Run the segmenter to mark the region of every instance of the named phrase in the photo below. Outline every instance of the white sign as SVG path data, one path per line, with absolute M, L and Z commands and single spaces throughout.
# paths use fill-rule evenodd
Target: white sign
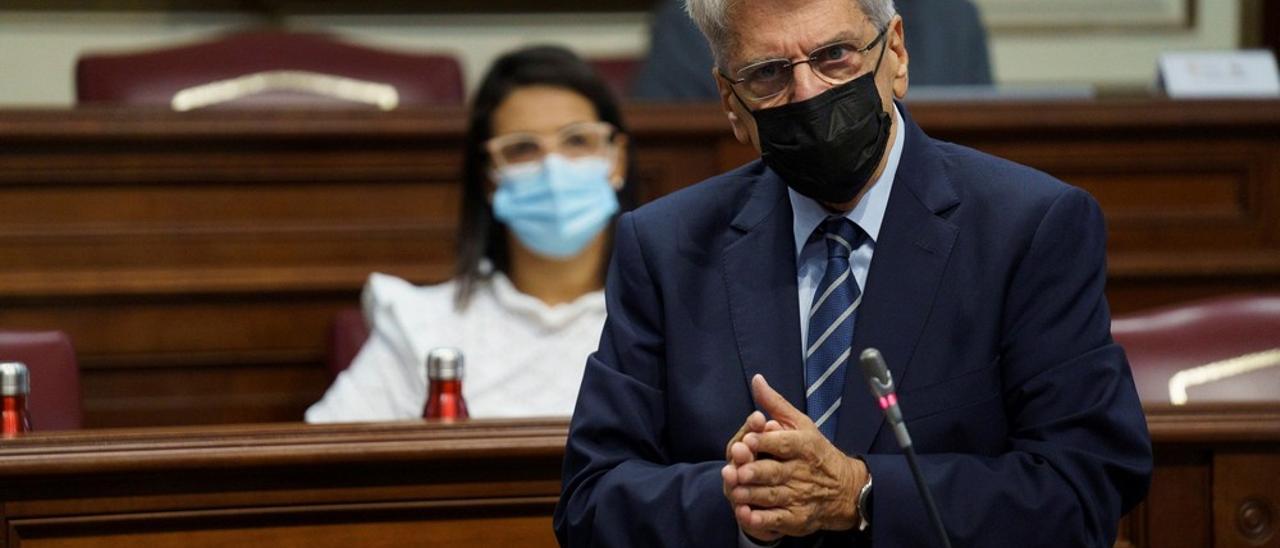
M 1274 54 L 1269 50 L 1249 50 L 1245 51 L 1168 53 L 1161 56 L 1159 62 L 1159 73 L 1162 86 L 1169 97 L 1178 98 L 1280 97 L 1280 79 Z
M 1187 0 L 974 0 L 980 9 L 984 23 L 996 33 L 1006 30 L 1132 28 L 1156 28 L 1178 30 L 1187 30 L 1193 27 L 1191 2 Z M 911 21 L 906 21 L 909 33 Z

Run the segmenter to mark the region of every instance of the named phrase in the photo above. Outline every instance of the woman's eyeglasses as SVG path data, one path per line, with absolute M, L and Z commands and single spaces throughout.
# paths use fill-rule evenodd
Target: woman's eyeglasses
M 495 137 L 486 142 L 486 146 L 495 167 L 534 162 L 541 162 L 548 154 L 557 153 L 569 158 L 576 158 L 590 156 L 610 156 L 616 128 L 611 124 L 602 121 L 578 123 L 563 127 L 553 135 L 526 133 L 512 133 Z

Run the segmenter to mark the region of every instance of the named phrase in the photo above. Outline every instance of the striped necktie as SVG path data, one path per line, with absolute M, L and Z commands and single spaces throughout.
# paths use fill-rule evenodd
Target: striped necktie
M 807 412 L 827 439 L 835 440 L 837 410 L 841 407 L 845 375 L 851 354 L 856 313 L 861 299 L 861 292 L 851 270 L 849 259 L 851 252 L 861 245 L 864 232 L 844 217 L 825 220 L 816 233 L 824 238 L 828 254 L 826 267 L 809 313 L 805 358 L 805 377 Z

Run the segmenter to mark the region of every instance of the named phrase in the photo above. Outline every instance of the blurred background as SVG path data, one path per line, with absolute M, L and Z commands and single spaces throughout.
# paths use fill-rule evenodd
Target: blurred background
M 641 0 L 603 0 L 596 2 L 493 0 L 416 2 L 391 0 L 5 0 L 0 7 L 0 104 L 62 106 L 74 103 L 73 67 L 78 56 L 88 52 L 141 50 L 190 42 L 233 30 L 260 28 L 333 32 L 353 42 L 402 51 L 445 53 L 457 57 L 469 92 L 495 55 L 523 44 L 551 42 L 568 45 L 586 57 L 643 58 L 647 50 L 653 2 Z M 1276 47 L 1279 6 L 1267 0 L 976 0 L 988 33 L 993 81 L 1004 86 L 1047 86 L 1094 87 L 1102 92 L 1145 89 L 1155 81 L 1156 59 L 1162 52 Z M 910 37 L 913 23 L 907 20 L 907 32 Z
M 466 256 L 465 198 L 486 182 L 475 167 L 468 183 L 464 157 L 478 158 L 493 126 L 469 101 L 494 59 L 523 45 L 560 44 L 582 56 L 621 101 L 627 143 L 625 201 L 641 204 L 758 158 L 754 149 L 736 141 L 715 98 L 708 49 L 674 0 L 0 0 L 0 362 L 23 362 L 30 371 L 29 394 L 3 392 L 5 414 L 28 403 L 33 433 L 15 440 L 0 432 L 0 546 L 403 546 L 410 537 L 441 546 L 554 546 L 549 518 L 559 491 L 565 418 L 445 425 L 413 420 L 326 428 L 302 424 L 303 414 L 354 364 L 371 336 L 360 293 L 374 271 L 426 286 L 452 280 Z M 1280 287 L 1280 87 L 1273 56 L 1280 41 L 1280 0 L 899 0 L 910 58 L 909 115 L 930 135 L 1040 169 L 1095 196 L 1108 228 L 1107 289 L 1114 338 L 1125 348 L 1152 434 L 1157 468 L 1148 500 L 1121 523 L 1117 548 L 1280 547 Z M 503 333 L 506 316 L 481 317 L 477 333 Z M 472 356 L 467 370 L 521 362 Z M 461 324 L 439 310 L 417 310 L 441 325 Z M 518 358 L 530 345 L 484 343 Z M 580 370 L 585 360 L 547 354 Z M 594 349 L 598 328 L 579 341 Z
M 643 203 L 756 158 L 755 151 L 735 140 L 715 98 L 709 50 L 677 0 L 441 0 L 0 0 L 0 330 L 57 332 L 64 346 L 62 370 L 77 383 L 68 402 L 34 399 L 68 411 L 67 428 L 296 422 L 359 351 L 369 332 L 359 312 L 361 286 L 376 271 L 425 285 L 445 282 L 454 274 L 470 99 L 494 58 L 524 45 L 564 44 L 585 59 L 621 98 L 636 165 L 626 187 Z M 1280 284 L 1280 91 L 1195 101 L 1166 97 L 1157 83 L 1158 62 L 1165 53 L 1255 51 L 1270 56 L 1280 41 L 1280 2 L 1265 0 L 899 0 L 911 62 L 910 114 L 929 134 L 1032 166 L 1093 193 L 1107 216 L 1109 234 L 1108 297 L 1118 325 L 1140 332 L 1160 322 L 1123 322 L 1175 306 L 1206 306 L 1204 299 L 1272 297 Z M 1243 336 L 1244 345 L 1193 342 L 1170 351 L 1162 342 L 1130 356 L 1147 403 L 1166 403 L 1170 376 L 1190 367 L 1280 346 L 1276 324 L 1261 323 L 1267 337 Z M 1212 394 L 1194 386 L 1190 398 L 1273 400 L 1280 389 L 1280 367 L 1270 367 Z M 1181 65 L 1197 86 L 1243 79 L 1232 61 Z

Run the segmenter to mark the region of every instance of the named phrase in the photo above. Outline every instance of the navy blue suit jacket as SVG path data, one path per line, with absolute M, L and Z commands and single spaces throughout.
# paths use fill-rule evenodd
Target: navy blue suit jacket
M 1111 546 L 1121 515 L 1145 496 L 1153 463 L 1146 425 L 1123 350 L 1112 341 L 1105 295 L 1105 228 L 1098 205 L 1088 194 L 1034 170 L 926 136 L 904 112 L 905 145 L 856 321 L 853 356 L 870 346 L 881 350 L 890 367 L 923 470 L 955 546 Z M 784 182 L 758 161 L 655 201 L 620 218 L 607 286 L 608 317 L 599 348 L 589 359 L 566 447 L 563 493 L 553 521 L 561 544 L 574 546 L 735 546 L 738 531 L 720 484 L 726 443 L 754 408 L 748 380 L 759 372 L 798 409 L 805 409 L 792 215 Z M 863 454 L 875 481 L 870 539 L 849 533 L 817 535 L 880 547 L 935 545 L 907 465 L 857 369 L 847 375 L 835 444 L 848 454 Z M 814 544 L 815 539 L 791 539 L 794 545 Z

